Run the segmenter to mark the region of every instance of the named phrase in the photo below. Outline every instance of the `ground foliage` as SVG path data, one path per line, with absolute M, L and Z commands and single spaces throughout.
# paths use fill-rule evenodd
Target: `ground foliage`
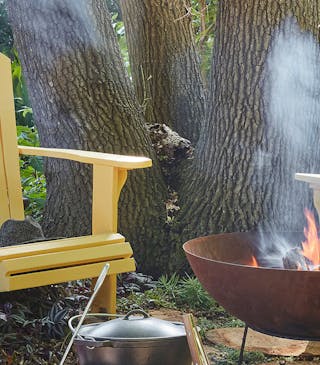
M 76 281 L 68 284 L 28 289 L 6 293 L 0 293 L 0 331 L 3 334 L 0 339 L 0 346 L 2 350 L 0 357 L 0 364 L 57 364 L 61 358 L 63 353 L 65 342 L 69 337 L 67 335 L 67 319 L 73 315 L 78 314 L 87 302 L 90 292 L 88 283 L 84 281 Z M 75 364 L 75 358 L 73 354 L 70 354 L 69 361 L 65 364 Z
M 69 318 L 82 312 L 91 296 L 90 281 L 77 281 L 66 284 L 30 289 L 7 293 L 0 293 L 0 332 L 4 335 L 0 336 L 0 364 L 27 364 L 48 364 L 53 365 L 58 364 L 70 339 L 70 334 L 67 324 Z M 208 344 L 205 338 L 205 332 L 210 329 L 224 327 L 243 327 L 243 323 L 230 315 L 216 302 L 207 293 L 196 278 L 188 275 L 181 277 L 174 275 L 161 277 L 156 282 L 152 277 L 137 273 L 130 273 L 119 276 L 118 295 L 118 312 L 124 314 L 133 309 L 170 311 L 175 310 L 192 313 L 197 319 L 197 324 L 200 329 L 204 343 Z M 220 346 L 211 345 L 210 359 L 212 364 L 225 365 L 232 365 L 236 363 L 239 355 L 239 351 Z M 245 352 L 245 364 L 256 364 L 273 360 L 281 360 L 284 365 L 289 358 L 278 358 L 255 352 Z M 76 356 L 74 352 L 70 352 L 65 365 L 76 364 Z M 299 358 L 289 360 L 299 363 Z

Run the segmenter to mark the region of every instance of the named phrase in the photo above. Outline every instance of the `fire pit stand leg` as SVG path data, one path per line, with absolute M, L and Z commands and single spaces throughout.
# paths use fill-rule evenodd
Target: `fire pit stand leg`
M 246 341 L 248 329 L 248 325 L 246 325 L 244 329 L 244 331 L 242 341 L 240 352 L 239 356 L 238 365 L 242 365 L 243 359 L 243 355 Z

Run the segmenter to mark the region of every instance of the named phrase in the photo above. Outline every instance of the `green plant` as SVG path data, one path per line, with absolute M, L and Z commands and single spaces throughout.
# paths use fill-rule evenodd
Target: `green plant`
M 179 286 L 176 292 L 177 304 L 187 306 L 191 309 L 195 310 L 208 311 L 217 304 L 215 302 L 203 288 L 201 284 L 196 277 L 192 277 L 186 274 L 186 277 L 182 278 L 179 283 Z
M 13 48 L 11 52 L 12 54 L 12 60 L 11 64 L 12 76 L 14 95 L 16 99 L 16 114 L 17 124 L 33 126 L 32 109 L 30 108 L 28 94 L 27 90 L 22 71 L 22 69 L 18 55 L 16 50 Z M 26 119 L 19 114 L 19 109 L 24 108 L 22 107 L 30 109 L 29 117 L 31 118 Z M 17 106 L 17 100 L 20 101 Z
M 25 209 L 26 215 L 31 215 L 35 220 L 40 220 L 42 213 L 46 197 L 46 183 L 43 171 L 43 161 L 42 157 L 36 156 L 20 156 L 20 170 L 23 194 L 28 203 Z M 19 145 L 35 146 L 39 146 L 39 140 L 37 131 L 35 127 L 21 126 L 17 126 L 17 140 Z
M 22 364 L 26 365 L 43 364 L 55 364 L 59 363 L 65 348 L 65 343 L 66 333 L 68 329 L 67 324 L 67 320 L 71 315 L 78 314 L 87 302 L 89 293 L 88 289 L 83 282 L 73 282 L 69 284 L 42 287 L 22 290 L 14 292 L 8 292 L 0 293 L 0 365 L 4 360 L 4 364 Z M 70 353 L 66 365 L 76 364 L 76 360 L 74 354 Z
M 166 297 L 167 295 L 168 300 L 176 300 L 176 293 L 178 289 L 180 278 L 175 272 L 172 276 L 168 277 L 168 275 L 163 275 L 158 279 L 157 288 L 161 290 Z
M 21 97 L 15 97 L 15 101 L 16 119 L 17 126 L 27 126 L 31 128 L 34 126 L 33 115 L 32 108 L 26 105 L 25 104 L 24 99 Z
M 7 11 L 5 3 L 2 1 L 0 1 L 0 52 L 10 56 L 13 44 L 13 37 L 10 25 L 9 26 Z
M 211 64 L 212 53 L 214 38 L 214 29 L 216 20 L 216 16 L 218 4 L 218 0 L 192 0 L 192 5 L 191 10 L 193 26 L 195 34 L 196 43 L 198 47 L 200 52 L 201 64 L 201 68 L 204 79 L 207 79 L 208 77 Z
M 216 328 L 214 321 L 210 320 L 205 317 L 199 317 L 197 320 L 197 327 L 201 328 L 200 329 L 200 333 L 204 338 L 205 333 L 209 330 Z
M 256 364 L 266 360 L 266 358 L 263 353 L 257 352 L 244 352 L 244 362 L 247 364 Z M 229 353 L 230 365 L 233 364 L 232 365 L 236 363 L 238 361 L 240 352 L 239 350 L 229 350 Z
M 117 302 L 117 307 L 120 312 L 125 313 L 133 309 L 151 309 L 163 307 L 166 308 L 175 308 L 175 303 L 171 301 L 164 295 L 162 291 L 156 288 L 157 289 L 153 289 L 142 292 L 133 292 L 128 295 L 124 297 L 119 298 Z
M 27 90 L 23 76 L 20 61 L 17 52 L 13 46 L 13 38 L 11 29 L 9 24 L 5 2 L 0 1 L 0 51 L 11 58 L 12 79 L 13 83 L 15 108 L 16 112 L 17 134 L 17 140 L 18 144 L 30 146 L 39 146 L 39 140 L 37 131 L 34 124 L 32 108 L 29 106 L 29 102 Z M 41 157 L 35 156 L 30 157 L 24 156 L 20 158 L 21 175 L 23 194 L 28 202 L 25 213 L 39 220 L 41 217 L 46 195 L 46 184 L 43 172 L 43 163 Z
M 118 13 L 113 13 L 112 16 L 112 24 L 115 32 L 117 36 L 118 42 L 120 49 L 123 61 L 129 75 L 130 73 L 130 66 L 128 50 L 125 33 L 125 29 L 124 24 Z

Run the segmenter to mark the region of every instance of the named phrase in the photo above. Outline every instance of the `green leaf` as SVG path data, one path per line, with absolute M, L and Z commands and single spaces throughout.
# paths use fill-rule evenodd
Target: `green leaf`
M 31 166 L 33 167 L 35 171 L 42 173 L 43 173 L 43 158 L 40 156 L 31 156 L 29 161 Z

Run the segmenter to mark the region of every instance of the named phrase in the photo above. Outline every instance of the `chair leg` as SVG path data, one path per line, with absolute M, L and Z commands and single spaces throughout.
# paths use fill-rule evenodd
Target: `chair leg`
M 97 313 L 116 313 L 116 300 L 117 278 L 117 274 L 113 274 L 107 276 L 94 301 L 90 312 Z M 93 280 L 93 286 L 95 283 L 96 279 Z

